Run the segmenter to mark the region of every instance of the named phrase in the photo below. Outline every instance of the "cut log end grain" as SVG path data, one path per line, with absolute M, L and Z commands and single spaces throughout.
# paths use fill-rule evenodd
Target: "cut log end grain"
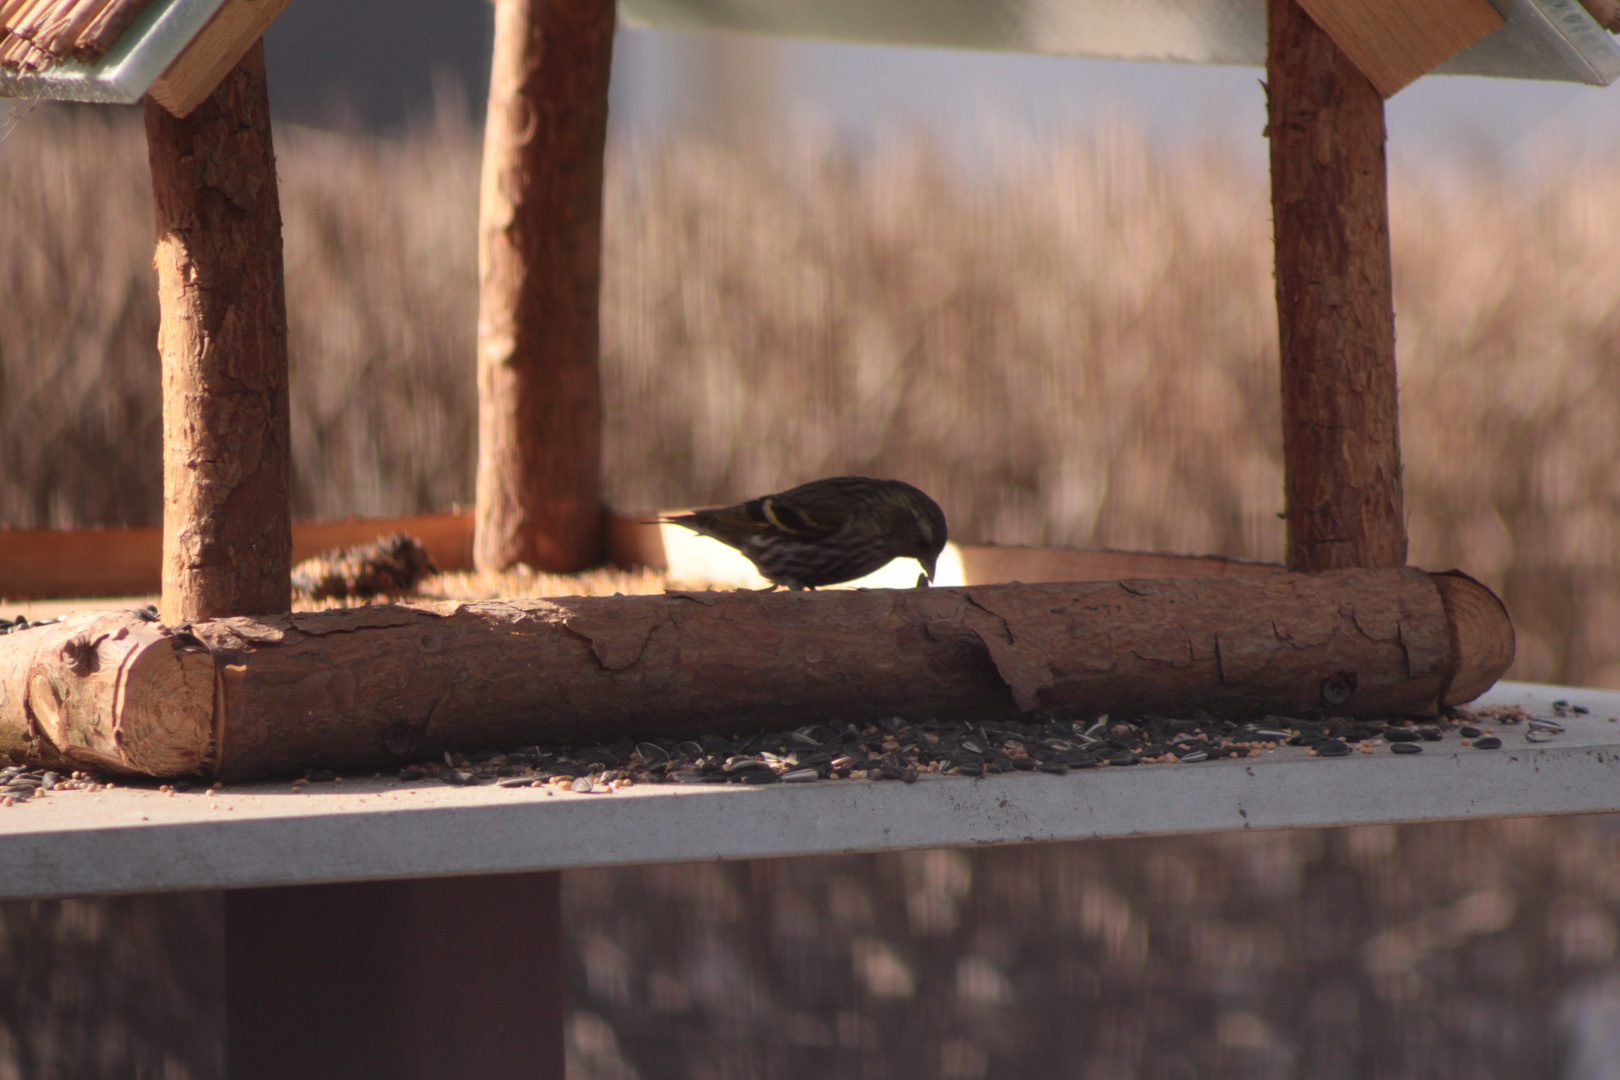
M 46 764 L 120 774 L 181 775 L 203 771 L 214 749 L 215 681 L 213 657 L 195 639 L 176 634 L 134 612 L 80 614 L 54 624 L 7 636 L 18 647 L 0 656 L 0 723 L 12 755 Z
M 455 749 L 609 740 L 624 735 L 685 737 L 904 716 L 980 720 L 1040 711 L 1074 715 L 1187 716 L 1202 708 L 1221 717 L 1430 715 L 1479 693 L 1504 673 L 1513 655 L 1511 623 L 1491 592 L 1465 576 L 1387 569 L 1215 579 L 1179 579 L 810 593 L 670 593 L 666 595 L 387 605 L 268 617 L 206 620 L 172 631 L 133 612 L 78 615 L 61 624 L 0 636 L 0 743 L 23 760 L 165 776 L 207 771 L 232 780 L 304 768 L 398 763 Z
M 1445 607 L 1455 671 L 1442 697 L 1441 705 L 1449 707 L 1472 701 L 1491 687 L 1512 665 L 1516 650 L 1516 640 L 1511 620 L 1501 600 L 1480 582 L 1458 571 L 1430 575 Z

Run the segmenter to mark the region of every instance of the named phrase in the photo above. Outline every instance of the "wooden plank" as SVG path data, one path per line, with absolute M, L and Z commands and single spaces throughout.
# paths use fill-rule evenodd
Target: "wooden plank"
M 289 0 L 227 0 L 180 55 L 148 90 L 148 95 L 177 117 L 185 117 L 206 100 L 225 77 L 247 54 L 286 5 Z
M 1027 583 L 1188 577 L 1211 578 L 1251 576 L 1273 573 L 1281 569 L 1279 565 L 1213 557 L 1121 551 L 963 545 L 960 550 L 966 581 L 970 584 L 1018 581 Z
M 563 993 L 559 875 L 553 872 L 231 890 L 225 896 L 226 1065 L 230 1080 L 352 1080 L 359 1077 L 388 1077 L 394 1080 L 444 1080 L 451 1077 L 528 1077 L 563 1080 Z
M 1398 424 L 1383 102 L 1374 86 L 1294 0 L 1268 0 L 1267 96 L 1280 353 L 1288 568 L 1301 571 L 1403 565 L 1407 556 Z
M 164 480 L 163 615 L 168 624 L 229 615 L 273 614 L 291 609 L 290 416 L 281 223 L 262 44 L 253 46 L 203 103 L 183 119 L 149 98 L 145 110 L 156 219 L 163 396 Z
M 600 447 L 602 406 L 598 365 L 602 188 L 615 3 L 611 0 L 496 0 L 494 50 L 485 137 L 479 232 L 480 310 L 478 331 L 479 451 L 475 564 L 482 570 L 506 570 L 519 563 L 550 572 L 578 571 L 603 562 Z
M 161 588 L 162 530 L 158 528 L 109 528 L 76 530 L 0 530 L 0 599 L 17 600 L 52 598 L 145 596 L 156 594 Z M 462 512 L 398 518 L 365 518 L 296 522 L 292 526 L 292 563 L 332 550 L 370 542 L 400 531 L 421 540 L 440 571 L 465 570 L 471 568 L 472 516 Z
M 1300 5 L 1373 84 L 1385 99 L 1452 56 L 1503 26 L 1505 20 L 1487 0 L 1297 0 Z

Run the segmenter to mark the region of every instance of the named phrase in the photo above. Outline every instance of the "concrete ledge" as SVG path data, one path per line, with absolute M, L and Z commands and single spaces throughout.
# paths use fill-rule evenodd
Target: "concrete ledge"
M 1407 757 L 1380 750 L 1338 759 L 1315 759 L 1299 748 L 1282 748 L 1245 761 L 1110 768 L 1052 776 L 1038 773 L 900 782 L 826 782 L 808 785 L 636 787 L 608 796 L 375 779 L 311 785 L 298 795 L 285 782 L 171 796 L 147 789 L 57 793 L 0 811 L 0 898 L 26 898 L 507 872 L 574 867 L 1275 828 L 1620 811 L 1620 721 L 1620 693 L 1501 683 L 1479 704 L 1517 704 L 1543 716 L 1560 697 L 1589 708 L 1592 714 L 1563 719 L 1568 732 L 1548 743 L 1528 744 L 1522 726 L 1497 725 L 1504 748 L 1486 752 L 1447 741 Z

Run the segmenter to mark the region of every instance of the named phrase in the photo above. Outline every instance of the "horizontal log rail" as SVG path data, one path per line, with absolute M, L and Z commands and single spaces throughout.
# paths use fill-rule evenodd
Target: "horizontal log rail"
M 217 619 L 171 628 L 129 612 L 79 613 L 57 623 L 0 636 L 0 748 L 19 761 L 113 772 L 243 778 L 311 767 L 397 763 L 451 750 L 646 735 L 683 736 L 901 716 L 984 718 L 1030 712 L 1188 715 L 1200 707 L 1224 716 L 1426 715 L 1477 696 L 1505 672 L 1513 657 L 1513 629 L 1498 599 L 1471 578 L 1395 568 L 1239 577 L 800 593 L 715 592 L 545 600 L 383 605 L 272 617 Z

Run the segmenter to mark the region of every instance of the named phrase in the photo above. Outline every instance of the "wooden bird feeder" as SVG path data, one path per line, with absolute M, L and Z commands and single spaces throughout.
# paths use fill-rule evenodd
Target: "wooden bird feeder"
M 1498 601 L 1475 582 L 1406 569 L 1382 101 L 1427 72 L 1446 72 L 1608 83 L 1620 75 L 1616 0 L 1169 0 L 1159 3 L 890 0 L 623 0 L 626 15 L 655 26 L 768 31 L 887 43 L 1027 50 L 1060 54 L 1266 66 L 1283 406 L 1288 570 L 1091 585 L 999 585 L 900 593 L 632 598 L 503 605 L 399 606 L 291 617 L 287 372 L 279 213 L 259 36 L 285 0 L 0 0 L 0 94 L 82 101 L 147 101 L 162 307 L 165 471 L 161 621 L 105 613 L 0 638 L 0 736 L 14 756 L 132 772 L 248 775 L 305 764 L 384 761 L 473 740 L 619 733 L 757 724 L 781 702 L 793 712 L 899 710 L 909 694 L 933 707 L 1171 709 L 1190 706 L 1428 712 L 1486 689 L 1512 661 L 1512 629 Z M 614 0 L 498 0 L 480 221 L 478 504 L 469 542 L 477 566 L 572 570 L 601 562 L 608 542 L 600 500 L 598 332 L 602 168 Z M 274 1062 L 295 1061 L 308 1076 L 364 1047 L 380 1062 L 405 1046 L 480 1047 L 480 1072 L 561 1074 L 555 879 L 531 874 L 532 889 L 497 896 L 466 878 L 433 895 L 405 884 L 298 904 L 239 892 L 227 909 L 232 1077 L 278 1075 Z M 521 949 L 482 949 L 506 981 L 449 1003 L 441 991 L 454 958 L 419 946 L 454 911 L 463 927 L 516 916 L 523 904 L 539 914 Z M 395 974 L 363 976 L 351 997 L 324 1003 L 293 945 L 318 939 L 337 949 L 381 910 L 416 913 L 371 936 Z M 390 1074 L 429 1075 L 426 1049 Z M 347 1049 L 335 1057 L 313 1031 L 338 1032 Z M 486 1005 L 507 1035 L 492 1039 L 480 1016 Z

